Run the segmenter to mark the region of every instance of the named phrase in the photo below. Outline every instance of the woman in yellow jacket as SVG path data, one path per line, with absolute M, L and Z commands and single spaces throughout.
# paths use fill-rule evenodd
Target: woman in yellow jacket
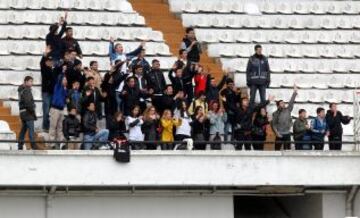
M 181 124 L 181 119 L 173 118 L 172 116 L 172 112 L 169 110 L 165 110 L 163 113 L 163 114 L 160 121 L 162 129 L 161 136 L 161 141 L 164 142 L 170 142 L 167 144 L 162 144 L 162 150 L 171 150 L 173 149 L 173 145 L 172 142 L 174 141 L 173 130 L 174 126 L 180 126 Z

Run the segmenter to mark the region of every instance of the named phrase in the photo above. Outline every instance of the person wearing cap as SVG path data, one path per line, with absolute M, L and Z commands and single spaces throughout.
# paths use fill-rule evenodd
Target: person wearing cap
M 250 89 L 250 103 L 252 106 L 255 102 L 256 92 L 259 91 L 261 103 L 266 101 L 266 88 L 269 87 L 270 83 L 270 69 L 267 57 L 265 57 L 262 53 L 262 49 L 261 45 L 256 45 L 254 49 L 255 50 L 255 54 L 250 57 L 247 65 L 246 72 L 247 85 Z
M 73 36 L 73 31 L 72 27 L 67 27 L 65 31 L 65 36 L 62 40 L 62 41 L 64 45 L 64 50 L 66 51 L 72 49 L 76 51 L 78 57 L 81 58 L 82 58 L 82 51 L 80 46 L 78 42 Z
M 57 77 L 61 71 L 61 68 L 57 67 L 57 68 L 54 67 L 54 63 L 53 58 L 49 55 L 51 51 L 50 46 L 47 46 L 45 51 L 40 62 L 41 80 L 41 84 L 42 100 L 43 102 L 42 107 L 43 115 L 42 128 L 44 132 L 48 132 L 49 130 L 50 121 L 49 120 L 49 116 L 50 106 L 54 89 Z
M 283 145 L 283 150 L 290 150 L 291 148 L 291 132 L 290 132 L 292 124 L 292 118 L 291 113 L 293 109 L 298 90 L 298 89 L 295 84 L 294 86 L 294 90 L 290 100 L 287 107 L 283 100 L 276 101 L 277 109 L 273 114 L 273 117 L 271 123 L 272 128 L 276 135 L 275 148 L 275 150 L 280 150 Z
M 64 46 L 61 38 L 65 32 L 67 23 L 66 21 L 67 19 L 67 12 L 65 12 L 65 16 L 60 18 L 60 19 L 59 23 L 52 24 L 49 29 L 49 32 L 46 36 L 46 45 L 50 47 L 51 51 L 49 54 L 54 60 L 56 66 L 57 62 L 62 58 Z M 59 32 L 58 31 L 59 26 L 61 26 L 61 28 Z

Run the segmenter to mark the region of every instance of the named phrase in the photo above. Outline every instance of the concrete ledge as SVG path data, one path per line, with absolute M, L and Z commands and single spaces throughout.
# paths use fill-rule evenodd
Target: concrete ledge
M 157 187 L 167 186 L 188 187 L 194 186 L 211 187 L 217 186 L 228 187 L 283 186 L 344 186 L 360 184 L 360 153 L 355 152 L 276 151 L 267 151 L 261 152 L 249 151 L 136 151 L 132 152 L 131 162 L 127 164 L 118 163 L 112 157 L 112 151 L 0 151 L 0 186 L 6 187 L 19 186 L 75 186 L 130 187 L 134 186 Z

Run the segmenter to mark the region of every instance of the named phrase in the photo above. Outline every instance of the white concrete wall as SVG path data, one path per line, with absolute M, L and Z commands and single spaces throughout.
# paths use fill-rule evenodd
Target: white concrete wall
M 55 197 L 50 201 L 48 211 L 48 216 L 45 215 L 45 197 L 0 197 L 0 217 L 3 218 L 100 218 L 117 218 L 121 217 L 128 218 L 221 218 L 233 218 L 233 199 L 231 196 L 227 197 L 133 197 L 129 196 L 119 197 L 99 197 L 83 196 L 81 197 Z
M 54 185 L 65 186 L 162 186 L 251 186 L 288 185 L 293 186 L 297 185 L 314 186 L 334 186 L 360 184 L 360 153 L 354 152 L 321 152 L 277 151 L 250 152 L 246 151 L 143 151 L 133 152 L 130 163 L 124 164 L 116 162 L 112 157 L 112 151 L 0 151 L 0 186 L 22 186 L 26 185 L 37 186 L 50 186 Z
M 323 203 L 322 210 L 323 214 L 323 218 L 341 218 L 345 217 L 346 213 L 345 206 L 346 198 L 346 194 L 323 194 L 322 198 Z

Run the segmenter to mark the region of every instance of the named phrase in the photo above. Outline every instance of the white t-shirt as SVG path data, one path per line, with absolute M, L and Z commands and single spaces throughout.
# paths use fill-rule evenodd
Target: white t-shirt
M 190 124 L 192 121 L 191 116 L 190 118 L 186 112 L 185 113 L 184 117 L 179 116 L 181 115 L 179 110 L 175 110 L 174 115 L 176 117 L 181 119 L 182 120 L 181 125 L 176 128 L 176 135 L 182 135 L 191 136 L 191 128 Z
M 141 130 L 141 125 L 143 124 L 143 120 L 142 120 L 138 118 L 134 118 L 130 116 L 128 116 L 125 121 L 127 129 L 129 130 L 129 135 L 128 139 L 131 141 L 142 141 L 144 140 L 144 136 Z M 131 127 L 128 125 L 131 123 L 137 120 L 137 119 L 141 120 L 135 126 Z

